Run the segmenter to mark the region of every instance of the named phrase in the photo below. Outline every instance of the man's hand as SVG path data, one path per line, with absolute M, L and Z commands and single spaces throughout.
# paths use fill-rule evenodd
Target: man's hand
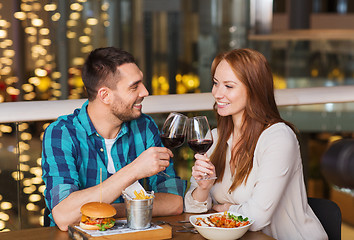
M 170 163 L 170 158 L 174 156 L 173 155 L 172 151 L 167 148 L 163 147 L 150 147 L 150 148 L 146 150 L 130 164 L 134 164 L 134 170 L 137 170 L 136 175 L 137 179 L 141 179 L 147 177 L 149 177 L 158 173 L 159 172 L 163 171 L 168 167 Z
M 152 147 L 145 151 L 137 158 L 134 161 L 118 171 L 99 185 L 73 192 L 53 208 L 52 212 L 55 222 L 62 231 L 67 231 L 69 224 L 79 221 L 81 216 L 80 209 L 82 205 L 88 202 L 101 201 L 108 203 L 111 203 L 121 195 L 122 190 L 137 180 L 154 175 L 159 172 L 165 170 L 169 165 L 169 161 L 173 154 L 169 149 L 162 147 Z M 183 207 L 182 197 L 171 194 L 173 198 L 165 198 L 168 200 L 165 202 L 177 205 L 175 212 L 180 212 Z M 166 213 L 173 214 L 170 208 L 162 208 L 162 211 L 166 211 Z M 120 208 L 124 207 L 121 203 Z M 117 209 L 120 206 L 116 205 Z M 100 197 L 102 193 L 102 200 Z

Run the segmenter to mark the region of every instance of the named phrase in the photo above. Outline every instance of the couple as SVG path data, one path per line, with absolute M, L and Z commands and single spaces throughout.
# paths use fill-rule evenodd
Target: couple
M 96 49 L 89 54 L 83 69 L 82 76 L 88 95 L 88 101 L 69 115 L 60 117 L 46 129 L 43 141 L 42 163 L 43 179 L 46 185 L 45 196 L 47 206 L 50 211 L 51 226 L 56 224 L 61 230 L 67 230 L 69 224 L 80 221 L 80 207 L 87 202 L 99 201 L 101 191 L 102 201 L 113 205 L 117 210 L 119 217 L 125 214 L 124 204 L 120 193 L 137 180 L 144 181 L 149 189 L 155 192 L 153 216 L 177 215 L 183 212 L 205 212 L 212 208 L 217 211 L 231 210 L 248 216 L 255 221 L 250 230 L 255 231 L 261 230 L 266 234 L 278 239 L 327 239 L 325 232 L 308 204 L 303 177 L 301 160 L 298 142 L 292 125 L 280 117 L 274 98 L 272 73 L 264 56 L 258 52 L 250 49 L 237 49 L 218 55 L 212 64 L 213 95 L 215 99 L 214 109 L 217 114 L 218 126 L 213 130 L 214 144 L 206 155 L 195 154 L 196 161 L 192 171 L 191 186 L 185 196 L 186 182 L 176 175 L 170 159 L 174 154 L 162 145 L 157 126 L 151 117 L 141 113 L 142 103 L 148 92 L 143 84 L 143 75 L 131 54 L 119 49 L 110 47 Z M 199 180 L 206 173 L 211 176 L 218 176 L 217 180 Z M 102 191 L 99 185 L 100 179 L 100 169 L 102 169 Z M 164 171 L 169 177 L 165 177 L 158 173 Z

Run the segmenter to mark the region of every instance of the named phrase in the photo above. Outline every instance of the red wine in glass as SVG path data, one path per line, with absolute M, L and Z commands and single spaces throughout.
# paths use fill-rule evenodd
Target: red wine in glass
M 180 147 L 184 142 L 185 136 L 181 134 L 178 134 L 174 136 L 170 137 L 166 135 L 160 134 L 161 140 L 165 147 L 170 148 L 170 149 Z
M 201 154 L 205 154 L 209 149 L 212 145 L 213 144 L 213 140 L 209 139 L 197 140 L 199 139 L 192 139 L 194 140 L 189 140 L 188 143 L 189 147 L 195 152 Z
M 213 144 L 213 139 L 209 124 L 207 119 L 206 116 L 197 116 L 199 117 L 194 117 L 189 120 L 188 129 L 188 135 L 187 133 L 188 143 L 189 147 L 195 152 L 199 154 L 205 154 Z M 207 173 L 206 172 L 204 176 L 201 180 L 212 179 L 216 179 L 216 177 L 209 177 Z

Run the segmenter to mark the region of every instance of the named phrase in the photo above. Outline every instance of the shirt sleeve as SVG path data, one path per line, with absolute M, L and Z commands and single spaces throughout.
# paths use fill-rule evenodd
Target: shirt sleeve
M 47 128 L 44 135 L 42 146 L 42 171 L 43 169 L 42 177 L 46 187 L 44 194 L 45 196 L 46 204 L 50 211 L 59 203 L 73 192 L 79 190 L 78 174 L 76 168 L 74 154 L 75 150 L 69 139 L 71 139 L 67 130 L 63 127 L 52 125 Z
M 166 168 L 165 173 L 171 177 L 160 175 L 154 175 L 148 178 L 149 190 L 153 190 L 154 192 L 158 192 L 169 193 L 177 195 L 184 197 L 185 191 L 186 191 L 187 181 L 180 178 L 176 173 L 174 169 L 173 159 L 170 159 L 170 165 Z M 147 148 L 156 146 L 157 147 L 163 147 L 160 137 L 159 131 L 157 126 L 150 116 L 148 116 L 149 119 L 146 136 L 147 142 Z
M 192 193 L 196 188 L 198 185 L 196 181 L 193 176 L 190 178 L 191 185 L 185 196 L 184 201 L 184 211 L 190 213 L 203 213 L 208 211 L 212 206 L 212 199 L 210 193 L 209 194 L 207 200 L 203 202 L 200 202 L 194 199 L 192 195 Z
M 298 142 L 295 135 L 291 129 L 287 127 L 288 128 L 281 128 L 271 132 L 259 140 L 254 159 L 259 166 L 257 178 L 251 198 L 246 202 L 239 205 L 234 205 L 230 207 L 230 210 L 246 215 L 255 220 L 254 224 L 250 228 L 251 231 L 257 231 L 262 229 L 266 226 L 270 224 L 272 215 L 275 211 L 289 181 L 296 170 L 301 170 L 300 152 Z

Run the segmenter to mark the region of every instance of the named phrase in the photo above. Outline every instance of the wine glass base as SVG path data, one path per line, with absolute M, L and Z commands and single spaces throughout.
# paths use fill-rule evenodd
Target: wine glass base
M 208 180 L 213 180 L 218 178 L 216 177 L 204 177 L 200 179 L 195 180 L 197 181 Z

